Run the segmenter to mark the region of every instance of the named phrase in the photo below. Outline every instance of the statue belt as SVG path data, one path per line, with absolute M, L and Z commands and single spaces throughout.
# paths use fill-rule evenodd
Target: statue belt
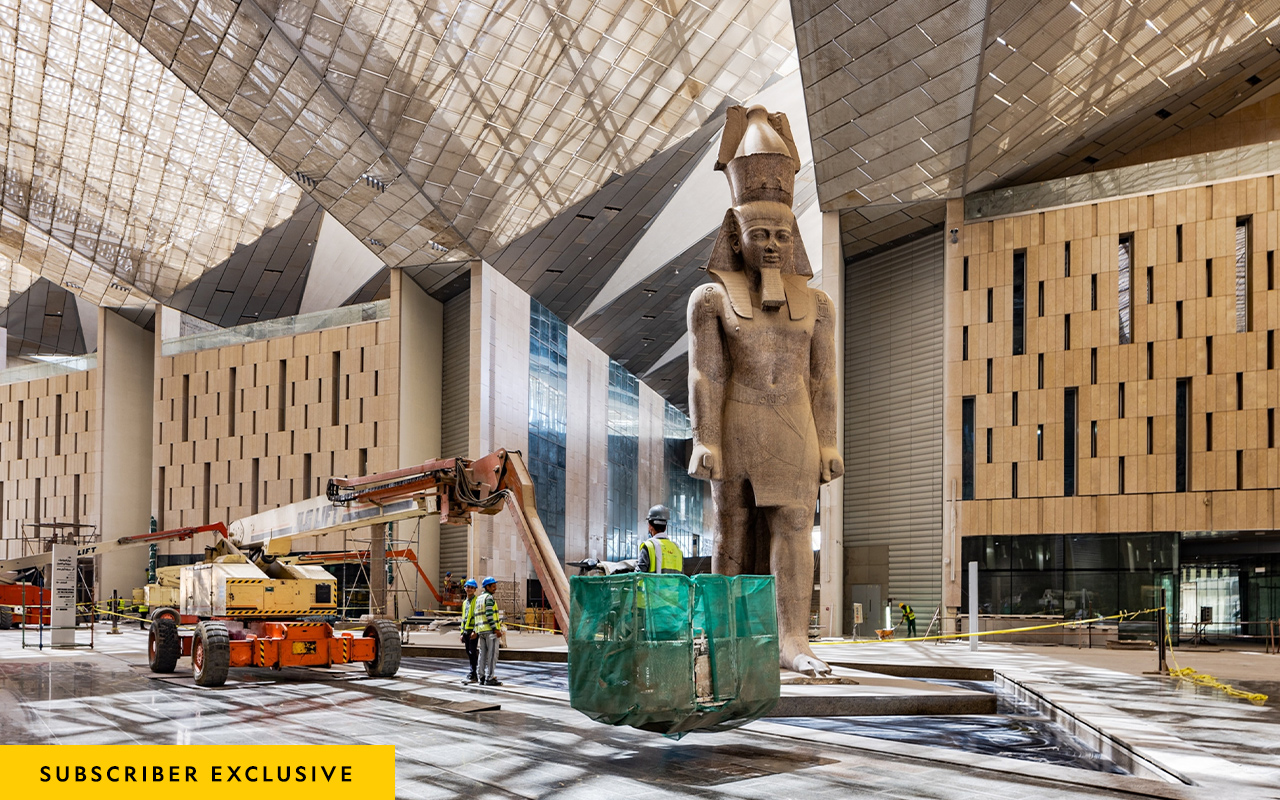
M 803 397 L 803 392 L 794 388 L 758 389 L 733 381 L 728 385 L 727 399 L 749 405 L 780 406 L 795 402 Z

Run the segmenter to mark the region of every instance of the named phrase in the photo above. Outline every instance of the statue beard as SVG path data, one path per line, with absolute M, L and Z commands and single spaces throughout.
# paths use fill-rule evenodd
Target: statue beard
M 761 288 L 761 305 L 764 310 L 773 311 L 779 311 L 786 302 L 785 292 L 780 268 L 762 268 L 760 272 Z

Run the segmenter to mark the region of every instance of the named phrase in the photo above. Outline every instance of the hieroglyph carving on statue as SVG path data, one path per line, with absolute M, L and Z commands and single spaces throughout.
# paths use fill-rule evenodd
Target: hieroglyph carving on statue
M 716 529 L 712 571 L 721 574 L 773 574 L 776 579 L 781 667 L 812 674 L 830 670 L 809 648 L 808 629 L 814 565 L 811 538 L 819 485 L 843 475 L 843 462 L 837 446 L 834 318 L 830 297 L 805 282 L 812 274 L 792 208 L 794 179 L 801 163 L 785 116 L 758 107 L 730 107 L 715 169 L 726 172 L 732 197 L 707 268 L 715 282 L 697 287 L 688 302 L 690 405 L 694 444 L 689 474 L 711 482 Z

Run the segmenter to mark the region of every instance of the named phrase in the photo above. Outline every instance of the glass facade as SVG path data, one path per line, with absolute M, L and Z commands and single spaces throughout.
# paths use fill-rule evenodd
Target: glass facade
M 640 514 L 638 506 L 639 416 L 639 380 L 619 364 L 611 360 L 609 378 L 608 427 L 608 526 L 605 557 L 609 560 L 620 560 L 634 558 L 638 555 L 638 530 Z
M 529 397 L 529 469 L 534 482 L 539 515 L 557 555 L 562 561 L 565 557 L 565 532 L 567 397 L 567 325 L 538 302 L 531 300 L 530 324 Z
M 1177 569 L 1178 533 L 1143 533 L 1135 534 L 1081 534 L 965 537 L 962 546 L 962 563 L 979 562 L 979 607 L 982 614 L 1043 615 L 1070 619 L 1115 614 L 1123 610 L 1138 610 L 1158 606 L 1160 588 L 1170 588 Z M 962 607 L 967 607 L 967 585 L 963 590 Z
M 690 477 L 687 470 L 692 440 L 692 429 L 688 417 L 672 404 L 664 403 L 664 456 L 667 479 L 667 498 L 665 502 L 671 510 L 671 520 L 668 527 L 668 536 L 679 545 L 686 557 L 695 557 L 711 551 L 711 542 L 703 530 L 703 482 Z

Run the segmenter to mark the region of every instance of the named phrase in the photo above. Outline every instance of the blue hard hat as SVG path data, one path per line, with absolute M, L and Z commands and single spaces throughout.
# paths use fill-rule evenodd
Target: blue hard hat
M 487 587 L 492 585 L 496 585 L 497 581 L 491 576 L 489 576 L 484 578 L 482 582 L 482 586 Z
M 473 588 L 478 588 L 478 584 L 474 578 L 469 578 L 464 582 L 464 587 Z

